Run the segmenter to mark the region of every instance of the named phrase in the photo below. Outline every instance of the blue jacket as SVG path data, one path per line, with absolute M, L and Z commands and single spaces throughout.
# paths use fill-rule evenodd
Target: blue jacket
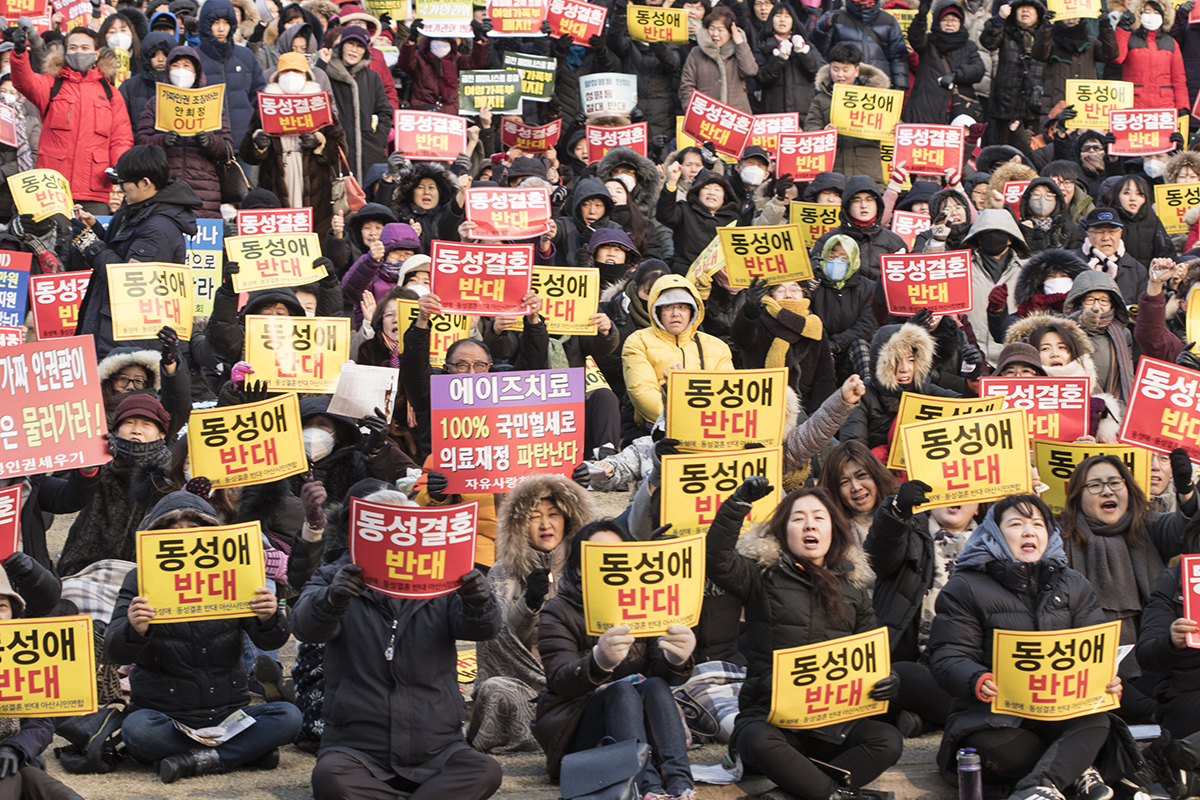
M 897 20 L 877 5 L 864 11 L 851 3 L 847 7 L 827 11 L 820 19 L 812 32 L 812 40 L 827 59 L 831 46 L 844 42 L 858 46 L 863 54 L 862 62 L 878 68 L 891 78 L 891 89 L 907 89 L 909 84 L 909 69 L 905 39 Z
M 231 27 L 231 33 L 237 29 L 238 23 L 233 6 L 228 0 L 208 0 L 201 10 L 199 22 L 200 36 L 199 55 L 209 85 L 225 83 L 224 100 L 233 141 L 241 142 L 257 107 L 257 93 L 265 89 L 266 80 L 258 61 L 250 50 L 231 41 L 219 42 L 211 35 L 212 23 L 218 19 L 226 19 Z

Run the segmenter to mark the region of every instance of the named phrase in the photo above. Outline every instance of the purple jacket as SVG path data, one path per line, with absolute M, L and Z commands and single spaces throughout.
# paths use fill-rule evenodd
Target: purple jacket
M 362 325 L 361 297 L 363 292 L 369 289 L 377 301 L 381 301 L 391 289 L 397 285 L 399 270 L 394 274 L 390 274 L 388 270 L 382 269 L 383 263 L 374 260 L 368 252 L 358 258 L 342 279 L 343 292 L 351 301 L 353 309 L 353 321 L 356 329 Z M 401 267 L 400 263 L 394 266 Z

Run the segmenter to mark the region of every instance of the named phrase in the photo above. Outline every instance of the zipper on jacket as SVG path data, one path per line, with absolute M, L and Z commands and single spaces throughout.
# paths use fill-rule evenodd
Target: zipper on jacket
M 398 625 L 398 619 L 393 619 L 392 623 L 390 641 L 384 653 L 385 661 L 392 662 L 394 655 L 394 648 L 396 637 L 396 633 Z

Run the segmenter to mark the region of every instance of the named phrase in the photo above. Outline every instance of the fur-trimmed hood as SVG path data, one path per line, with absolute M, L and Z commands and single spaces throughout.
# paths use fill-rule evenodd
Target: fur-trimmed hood
M 1014 296 L 1018 306 L 1028 303 L 1036 295 L 1043 293 L 1043 284 L 1051 272 L 1063 272 L 1072 279 L 1087 269 L 1086 263 L 1079 257 L 1078 252 L 1058 249 L 1051 249 L 1034 254 L 1022 267 L 1015 286 Z
M 234 7 L 241 12 L 242 22 L 238 25 L 237 32 L 242 38 L 243 42 L 249 39 L 253 32 L 257 24 L 262 18 L 255 3 L 251 0 L 229 0 Z
M 994 169 L 1016 157 L 1020 157 L 1023 164 L 1027 161 L 1021 152 L 1016 148 L 1010 145 L 990 145 L 982 148 L 975 160 L 977 171 L 991 174 Z
M 925 385 L 931 372 L 936 344 L 932 334 L 923 327 L 910 322 L 899 325 L 887 325 L 877 331 L 871 345 L 872 380 L 876 387 L 892 393 L 900 391 L 902 386 L 895 381 L 895 370 L 903 354 L 910 353 L 914 355 L 914 374 L 912 386 L 920 387 Z
M 496 561 L 506 563 L 511 575 L 523 583 L 530 572 L 541 566 L 541 553 L 532 547 L 529 536 L 528 521 L 541 499 L 548 500 L 564 514 L 564 533 L 562 541 L 554 550 L 560 557 L 551 559 L 556 568 L 555 579 L 561 577 L 561 570 L 565 565 L 565 557 L 578 530 L 595 519 L 595 512 L 587 491 L 569 479 L 559 475 L 535 474 L 525 478 L 506 496 L 497 516 L 495 545 Z
M 132 365 L 140 366 L 148 372 L 152 379 L 152 384 L 146 387 L 147 391 L 157 392 L 161 386 L 161 353 L 151 350 L 136 350 L 132 348 L 124 347 L 112 350 L 98 365 L 98 379 L 102 383 L 126 367 Z
M 596 176 L 605 181 L 612 179 L 614 169 L 620 165 L 627 165 L 633 168 L 636 176 L 636 184 L 629 197 L 649 219 L 654 217 L 652 209 L 655 207 L 663 180 L 653 162 L 629 147 L 617 146 L 608 151 L 599 162 L 596 168 Z
M 444 206 L 452 200 L 457 192 L 457 184 L 449 170 L 443 165 L 436 162 L 415 162 L 411 168 L 401 176 L 395 195 L 395 202 L 397 206 L 410 204 L 413 191 L 422 179 L 429 178 L 434 180 L 437 185 L 439 194 L 438 201 L 438 207 Z
M 856 84 L 873 88 L 891 88 L 891 81 L 889 76 L 881 70 L 866 63 L 860 63 L 859 68 L 859 77 Z M 831 67 L 827 64 L 819 68 L 815 82 L 818 91 L 832 93 Z
M 1003 163 L 995 168 L 989 180 L 989 190 L 1003 194 L 1004 184 L 1011 181 L 1030 180 L 1038 177 L 1037 172 L 1024 164 L 1012 163 Z
M 114 80 L 118 64 L 115 52 L 111 47 L 103 46 L 97 52 L 97 58 L 95 67 L 104 78 L 111 84 Z M 64 50 L 59 46 L 48 47 L 42 73 L 57 77 L 65 66 L 65 59 Z
M 1200 177 L 1200 153 L 1188 150 L 1184 150 L 1174 155 L 1168 159 L 1165 169 L 1164 182 L 1169 184 L 1176 183 L 1180 170 L 1185 166 L 1189 167 Z
M 767 533 L 768 523 L 764 521 L 753 524 L 739 539 L 736 548 L 738 553 L 756 562 L 760 570 L 764 573 L 779 566 L 785 551 L 779 541 Z M 874 574 L 870 569 L 867 555 L 857 543 L 852 533 L 848 533 L 850 544 L 846 560 L 840 567 L 834 570 L 838 575 L 860 589 L 868 590 L 874 581 Z
M 1175 6 L 1173 0 L 1155 0 L 1155 5 L 1162 9 L 1163 23 L 1158 32 L 1159 36 L 1169 36 L 1175 19 Z M 1147 4 L 1147 0 L 1132 0 L 1129 4 L 1129 10 L 1133 16 L 1131 31 L 1142 31 L 1140 17 Z

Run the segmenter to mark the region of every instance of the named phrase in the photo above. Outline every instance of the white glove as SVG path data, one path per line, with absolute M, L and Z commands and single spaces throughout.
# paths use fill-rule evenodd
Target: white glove
M 791 39 L 793 50 L 800 54 L 804 54 L 808 52 L 809 46 L 807 42 L 799 35 L 793 35 Z
M 635 639 L 631 634 L 631 626 L 623 625 L 607 629 L 593 649 L 593 657 L 600 669 L 606 672 L 611 672 L 625 660 Z
M 681 666 L 690 658 L 696 645 L 696 638 L 694 633 L 689 627 L 679 624 L 669 626 L 667 634 L 659 638 L 659 646 L 668 662 L 674 666 Z
M 792 45 L 791 41 L 786 39 L 779 43 L 778 50 L 779 57 L 786 59 L 792 53 Z

